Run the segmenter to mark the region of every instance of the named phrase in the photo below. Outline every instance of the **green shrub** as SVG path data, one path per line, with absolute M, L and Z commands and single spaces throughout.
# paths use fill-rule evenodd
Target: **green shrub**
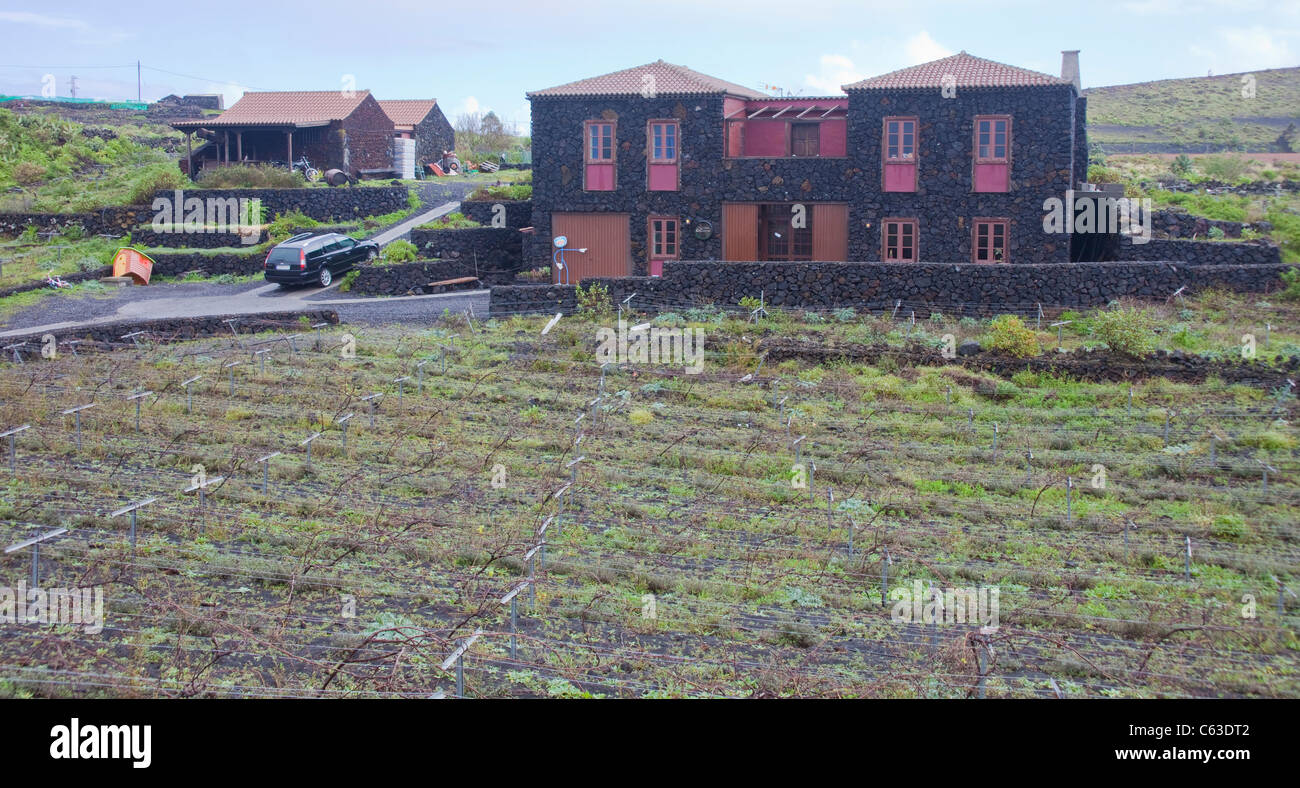
M 469 195 L 466 199 L 473 201 L 487 201 L 491 200 L 514 201 L 529 200 L 532 196 L 532 184 L 509 184 L 511 185 L 487 186 L 481 187 Z
M 423 225 L 418 229 L 464 229 L 477 228 L 482 226 L 480 223 L 467 217 L 462 212 L 454 212 L 438 218 L 432 222 Z
M 271 239 L 276 242 L 280 242 L 290 237 L 295 229 L 310 229 L 318 226 L 319 222 L 298 211 L 292 211 L 286 214 L 278 214 L 274 220 L 269 224 L 268 229 Z
M 1279 201 L 1266 212 L 1266 219 L 1273 224 L 1272 236 L 1281 248 L 1284 262 L 1300 262 L 1300 214 L 1289 212 Z
M 604 317 L 610 315 L 613 311 L 612 303 L 608 287 L 602 284 L 593 282 L 585 288 L 581 285 L 577 286 L 575 295 L 578 307 L 580 313 L 590 315 L 594 317 Z
M 1180 177 L 1185 177 L 1192 172 L 1193 164 L 1192 159 L 1187 154 L 1183 153 L 1178 155 L 1173 161 L 1170 166 L 1171 172 Z
M 1123 177 L 1119 170 L 1095 164 L 1088 167 L 1088 182 L 1100 184 L 1107 183 L 1122 183 Z
M 269 165 L 247 165 L 241 164 L 207 168 L 200 173 L 196 181 L 199 186 L 205 188 L 295 188 L 305 186 L 305 180 L 299 172 Z
M 1001 351 L 1020 358 L 1036 356 L 1042 351 L 1033 330 L 1027 327 L 1021 318 L 1015 315 L 999 315 L 991 321 L 990 326 L 988 346 L 995 350 Z
M 11 172 L 11 177 L 21 186 L 28 188 L 42 183 L 46 178 L 48 171 L 46 167 L 29 161 L 22 161 L 15 165 Z
M 1286 287 L 1280 293 L 1280 299 L 1291 301 L 1300 301 L 1300 268 L 1292 267 L 1286 270 L 1281 274 L 1281 278 Z
M 185 188 L 191 185 L 189 179 L 172 164 L 146 166 L 133 180 L 131 189 L 128 196 L 130 205 L 149 205 L 157 193 Z
M 339 289 L 340 292 L 349 292 L 357 279 L 360 275 L 360 269 L 353 269 L 345 274 L 340 282 Z
M 390 263 L 399 263 L 412 262 L 416 260 L 418 256 L 418 248 L 412 243 L 405 240 L 396 240 L 385 246 L 382 252 L 382 257 L 385 262 Z
M 1096 312 L 1091 319 L 1094 335 L 1103 342 L 1113 351 L 1130 357 L 1139 358 L 1151 353 L 1156 347 L 1155 321 L 1149 312 L 1143 309 L 1117 307 L 1112 309 Z
M 1217 155 L 1202 157 L 1199 163 L 1201 171 L 1211 178 L 1228 183 L 1234 183 L 1242 179 L 1249 170 L 1250 165 L 1247 159 L 1235 156 Z

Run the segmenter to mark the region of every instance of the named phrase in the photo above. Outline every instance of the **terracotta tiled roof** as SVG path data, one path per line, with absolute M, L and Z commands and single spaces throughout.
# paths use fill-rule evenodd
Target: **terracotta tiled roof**
M 959 54 L 862 80 L 842 87 L 846 90 L 892 89 L 910 89 L 914 88 L 941 89 L 947 76 L 954 78 L 956 88 L 1053 86 L 1071 84 L 1069 80 L 973 56 L 963 51 Z
M 417 125 L 423 121 L 436 105 L 436 99 L 399 99 L 397 100 L 382 100 L 378 101 L 382 110 L 386 113 L 396 126 L 412 126 Z
M 353 91 L 350 96 L 341 91 L 322 91 L 247 92 L 233 105 L 219 116 L 198 121 L 187 121 L 186 124 L 210 127 L 259 125 L 283 125 L 307 123 L 320 123 L 347 118 L 369 94 L 369 90 Z
M 701 95 L 726 94 L 750 98 L 766 98 L 768 94 L 695 71 L 686 67 L 658 60 L 648 64 L 528 93 L 530 97 L 639 96 L 647 86 L 652 86 L 656 93 L 662 95 Z M 653 82 L 646 81 L 646 75 L 653 76 Z

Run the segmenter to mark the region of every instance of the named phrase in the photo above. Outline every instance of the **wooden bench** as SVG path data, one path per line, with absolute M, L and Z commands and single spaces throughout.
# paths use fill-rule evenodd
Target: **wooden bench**
M 464 286 L 477 284 L 480 281 L 478 277 L 468 276 L 428 283 L 423 288 L 419 288 L 423 294 L 430 294 L 446 292 L 451 290 L 460 289 Z

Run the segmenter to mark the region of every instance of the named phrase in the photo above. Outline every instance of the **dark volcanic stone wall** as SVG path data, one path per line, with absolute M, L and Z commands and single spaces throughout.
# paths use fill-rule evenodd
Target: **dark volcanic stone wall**
M 783 171 L 793 177 L 794 170 L 812 168 L 822 172 L 819 182 L 842 176 L 845 159 L 785 161 L 775 172 L 765 172 L 760 161 L 731 162 L 739 167 L 734 179 L 722 165 L 723 144 L 722 97 L 661 97 L 653 99 L 612 97 L 585 99 L 534 98 L 531 102 L 533 140 L 533 213 L 530 224 L 536 228 L 537 237 L 548 242 L 530 244 L 529 267 L 550 265 L 551 213 L 556 212 L 609 212 L 630 214 L 630 241 L 634 273 L 647 274 L 646 234 L 648 217 L 653 214 L 709 219 L 720 229 L 722 199 L 760 200 L 755 188 Z M 652 119 L 677 119 L 680 123 L 680 189 L 675 192 L 646 191 L 646 123 Z M 600 118 L 616 122 L 616 187 L 615 191 L 584 192 L 583 122 Z M 681 256 L 691 259 L 715 259 L 721 257 L 721 234 L 716 232 L 709 241 L 700 241 L 685 233 L 681 239 Z
M 468 267 L 463 275 L 473 275 L 482 277 L 489 272 L 495 282 L 506 272 L 514 273 L 521 269 L 522 253 L 522 234 L 517 229 L 499 228 L 474 228 L 455 230 L 430 230 L 417 228 L 412 230 L 410 236 L 422 257 L 464 262 Z
M 55 230 L 60 232 L 72 226 L 80 226 L 89 235 L 108 234 L 116 236 L 123 236 L 141 223 L 152 220 L 154 213 L 148 206 L 128 206 L 124 207 L 108 208 L 92 212 L 60 214 L 56 213 L 0 213 L 0 235 L 18 235 L 29 225 L 35 226 L 39 231 Z
M 986 265 L 923 263 L 732 263 L 667 261 L 662 278 L 585 279 L 582 284 L 605 283 L 616 301 L 636 291 L 638 307 L 667 311 L 701 305 L 736 306 L 742 297 L 763 295 L 767 303 L 778 307 L 888 309 L 900 300 L 911 308 L 923 307 L 966 314 L 985 314 L 1034 310 L 1036 306 L 1074 308 L 1099 306 L 1121 296 L 1165 299 L 1183 286 L 1189 292 L 1212 286 L 1259 293 L 1278 287 L 1285 265 L 1216 265 L 1192 266 L 1179 263 L 1152 262 L 1013 265 Z
M 408 293 L 420 294 L 428 291 L 428 285 L 433 282 L 469 276 L 479 278 L 481 285 L 506 285 L 514 281 L 515 269 L 488 269 L 481 266 L 476 268 L 472 258 L 462 257 L 457 259 L 432 260 L 393 265 L 363 265 L 358 267 L 359 275 L 352 285 L 352 292 L 374 295 L 404 295 Z
M 414 129 L 414 137 L 416 141 L 416 172 L 424 172 L 425 165 L 439 161 L 444 150 L 453 150 L 455 145 L 455 136 L 453 128 L 437 104 Z
M 384 169 L 392 166 L 392 141 L 394 137 L 394 125 L 373 95 L 367 95 L 347 118 L 342 120 L 338 133 L 331 128 L 331 134 L 339 133 L 344 155 L 342 163 L 327 165 L 340 168 L 349 173 L 367 169 Z M 316 166 L 323 171 L 326 167 Z
M 435 257 L 452 258 L 477 253 L 481 255 L 493 251 L 502 251 L 519 254 L 522 234 L 516 229 L 483 227 L 451 230 L 425 229 L 418 228 L 411 230 L 411 242 L 421 249 L 431 251 Z
M 572 285 L 514 285 L 491 288 L 490 303 L 490 314 L 494 316 L 536 312 L 553 314 L 561 312 L 572 315 L 576 310 L 576 287 Z
M 504 227 L 511 228 L 529 227 L 532 220 L 533 205 L 531 201 L 481 200 L 461 201 L 460 210 L 466 217 L 478 222 L 487 227 L 491 227 L 494 216 L 494 205 L 503 205 L 505 223 Z
M 147 227 L 131 230 L 131 240 L 133 245 L 149 247 L 220 248 L 229 247 L 252 246 L 263 243 L 268 239 L 268 231 L 262 230 L 251 236 L 252 243 L 245 243 L 246 238 L 237 233 L 222 233 L 212 232 L 190 233 L 181 232 L 171 233 L 157 233 Z
M 1280 248 L 1270 243 L 1150 239 L 1146 244 L 1135 244 L 1129 239 L 1123 238 L 1119 247 L 1119 260 L 1124 261 L 1179 261 L 1191 265 L 1276 265 L 1281 263 Z
M 918 218 L 920 259 L 967 263 L 971 258 L 971 219 L 978 216 L 1010 219 L 1009 260 L 1011 264 L 1069 262 L 1069 236 L 1042 232 L 1043 201 L 1051 196 L 1063 200 L 1074 165 L 1075 97 L 1071 85 L 1013 89 L 958 89 L 954 98 L 944 99 L 937 90 L 850 91 L 849 149 L 867 181 L 858 187 L 850 211 L 850 259 L 857 261 L 881 260 L 880 220 L 887 217 Z M 972 193 L 974 119 L 975 115 L 1011 114 L 1010 188 L 1007 193 Z M 881 187 L 883 119 L 888 116 L 918 116 L 918 187 L 916 193 L 883 193 Z
M 1186 212 L 1166 210 L 1153 211 L 1152 228 L 1155 233 L 1167 235 L 1172 238 L 1206 238 L 1211 228 L 1219 228 L 1227 238 L 1240 238 L 1244 229 L 1250 227 L 1260 232 L 1268 232 L 1272 230 L 1272 224 L 1265 221 L 1250 223 L 1211 219 L 1195 216 Z
M 1087 181 L 1088 161 L 1087 114 L 1087 96 L 1078 96 L 1075 102 L 1074 127 L 1074 149 L 1072 170 L 1073 174 L 1072 182 L 1073 188 L 1078 188 L 1078 183 Z
M 408 209 L 408 189 L 404 186 L 387 186 L 383 187 L 349 187 L 339 188 L 319 187 L 292 189 L 188 189 L 183 191 L 183 199 L 203 198 L 205 206 L 208 198 L 228 199 L 233 198 L 260 199 L 269 219 L 296 210 L 318 221 L 345 221 L 367 216 L 381 215 Z M 136 209 L 143 215 L 135 224 L 148 224 L 156 212 L 145 206 Z M 155 198 L 174 199 L 174 191 L 156 193 Z
M 970 260 L 972 217 L 1007 217 L 1011 222 L 1010 259 L 1012 263 L 1067 262 L 1069 254 L 1068 236 L 1042 233 L 1043 201 L 1048 197 L 1063 198 L 1076 164 L 1076 98 L 1070 85 L 1014 89 L 966 89 L 945 100 L 938 91 L 856 91 L 850 94 L 847 158 L 724 158 L 722 97 L 594 98 L 533 98 L 532 103 L 534 159 L 533 224 L 540 239 L 552 237 L 550 213 L 599 211 L 629 214 L 633 271 L 644 274 L 647 267 L 647 217 L 657 214 L 710 220 L 716 229 L 711 239 L 701 241 L 683 233 L 680 257 L 693 260 L 719 259 L 722 254 L 722 202 L 849 202 L 848 257 L 853 260 L 879 261 L 881 219 L 912 216 L 920 221 L 920 253 L 925 259 Z M 972 193 L 972 155 L 974 115 L 1012 114 L 1011 190 L 1003 195 Z M 918 190 L 914 193 L 883 193 L 881 172 L 883 117 L 913 115 L 919 119 Z M 681 122 L 680 191 L 646 191 L 646 121 L 673 117 Z M 583 192 L 583 122 L 600 118 L 616 122 L 616 190 L 606 192 Z M 549 247 L 536 243 L 529 254 L 528 265 L 549 265 Z
M 28 354 L 39 354 L 43 333 L 53 333 L 60 344 L 70 340 L 97 342 L 121 346 L 125 341 L 120 337 L 136 331 L 146 331 L 144 342 L 182 341 L 201 337 L 216 336 L 230 337 L 230 325 L 222 321 L 230 319 L 238 320 L 237 328 L 241 335 L 274 330 L 302 330 L 305 334 L 307 325 L 323 322 L 339 324 L 337 312 L 328 308 L 297 312 L 288 311 L 186 318 L 169 318 L 114 322 L 48 332 L 39 332 L 7 339 L 7 343 L 28 343 Z M 308 320 L 304 326 L 303 317 Z
M 154 260 L 152 276 L 180 276 L 191 271 L 200 271 L 210 276 L 229 274 L 243 276 L 262 272 L 266 252 L 257 252 L 246 254 L 204 254 L 196 253 L 149 253 L 150 258 Z

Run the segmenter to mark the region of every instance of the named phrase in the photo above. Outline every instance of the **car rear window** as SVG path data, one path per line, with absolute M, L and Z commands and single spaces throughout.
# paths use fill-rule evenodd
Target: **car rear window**
M 272 249 L 268 259 L 268 263 L 297 263 L 300 259 L 300 249 L 291 247 L 277 247 Z

